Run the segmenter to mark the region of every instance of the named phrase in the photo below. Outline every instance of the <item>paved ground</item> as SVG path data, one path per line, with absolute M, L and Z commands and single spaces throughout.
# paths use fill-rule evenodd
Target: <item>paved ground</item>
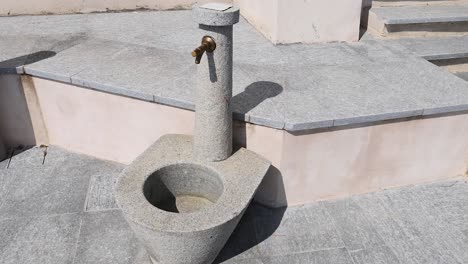
M 251 205 L 228 243 L 219 256 L 217 263 L 270 264 L 329 263 L 333 264 L 350 263 L 356 264 L 365 263 L 468 263 L 468 186 L 464 181 L 453 181 L 390 190 L 341 200 L 322 202 L 284 209 L 269 209 L 257 204 Z M 149 264 L 146 252 L 133 236 L 116 205 L 112 195 L 112 184 L 124 166 L 68 152 L 56 147 L 49 147 L 44 157 L 44 149 L 34 148 L 20 154 L 0 164 L 0 263 L 7 264 L 39 263 L 44 264 L 66 263 L 85 264 Z

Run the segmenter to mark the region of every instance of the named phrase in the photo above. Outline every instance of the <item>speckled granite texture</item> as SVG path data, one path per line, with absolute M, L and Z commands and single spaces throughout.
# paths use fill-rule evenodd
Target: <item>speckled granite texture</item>
M 132 229 L 145 246 L 156 263 L 172 264 L 187 263 L 200 264 L 211 263 L 216 257 L 224 245 L 244 213 L 270 166 L 270 162 L 256 154 L 245 149 L 240 149 L 224 161 L 212 162 L 194 155 L 192 137 L 183 135 L 167 135 L 162 137 L 137 158 L 122 174 L 117 183 L 115 192 L 118 204 Z M 168 211 L 156 208 L 164 201 L 178 199 L 178 194 L 184 195 L 191 194 L 212 200 L 213 204 L 189 213 Z M 203 186 L 196 186 L 198 182 L 204 182 Z M 172 168 L 169 174 L 167 168 Z
M 224 160 L 232 154 L 233 128 L 232 124 L 233 116 L 232 112 L 233 68 L 233 27 L 239 20 L 240 13 L 238 8 L 231 8 L 223 12 L 216 11 L 203 8 L 196 8 L 193 10 L 194 16 L 194 22 L 199 24 L 200 32 L 205 36 L 209 36 L 216 42 L 216 49 L 212 52 L 206 52 L 197 66 L 197 74 L 194 80 L 196 87 L 196 106 L 194 140 L 194 147 L 195 155 L 210 161 L 215 161 Z
M 415 186 L 356 196 L 346 199 L 321 202 L 286 208 L 270 209 L 253 203 L 249 206 L 236 229 L 214 263 L 245 264 L 300 264 L 305 263 L 338 264 L 411 263 L 417 264 L 438 263 L 458 264 L 468 262 L 468 223 L 466 219 L 468 212 L 468 184 L 464 181 L 458 180 Z M 113 200 L 112 188 L 101 188 L 100 186 L 113 184 L 117 174 L 123 169 L 122 165 L 108 162 L 77 154 L 52 146 L 44 159 L 44 149 L 34 148 L 13 157 L 11 161 L 0 162 L 0 264 L 33 263 L 62 264 L 150 264 L 147 252 L 136 239 Z

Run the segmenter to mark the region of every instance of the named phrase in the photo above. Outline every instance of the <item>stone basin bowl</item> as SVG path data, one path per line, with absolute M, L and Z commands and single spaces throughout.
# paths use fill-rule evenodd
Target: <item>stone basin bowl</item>
M 117 202 L 131 228 L 147 250 L 153 263 L 164 264 L 189 263 L 193 264 L 212 263 L 232 233 L 253 197 L 270 165 L 268 161 L 256 154 L 245 149 L 240 149 L 226 160 L 218 162 L 210 162 L 199 160 L 192 153 L 192 137 L 183 135 L 165 135 L 158 140 L 123 171 L 116 185 L 115 193 Z
M 154 206 L 164 211 L 176 213 L 189 213 L 199 211 L 216 203 L 225 190 L 221 176 L 215 171 L 200 165 L 192 163 L 180 163 L 166 166 L 159 169 L 149 176 L 146 180 L 143 187 L 143 192 L 147 200 Z

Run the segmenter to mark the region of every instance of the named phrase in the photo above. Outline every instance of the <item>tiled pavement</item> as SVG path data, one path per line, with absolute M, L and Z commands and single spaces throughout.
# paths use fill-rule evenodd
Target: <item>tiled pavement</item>
M 468 186 L 462 179 L 445 182 L 396 189 L 339 200 L 321 202 L 284 209 L 269 209 L 257 204 L 250 206 L 238 227 L 219 256 L 216 263 L 269 264 L 330 263 L 334 264 L 349 263 L 468 263 Z M 33 148 L 13 157 L 10 162 L 0 162 L 0 263 L 7 264 L 39 263 L 44 264 L 66 263 L 85 264 L 89 263 L 116 264 L 150 264 L 145 251 L 133 236 L 116 205 L 112 195 L 112 185 L 123 166 L 118 164 L 68 152 L 57 147 L 49 147 L 44 160 L 44 148 Z

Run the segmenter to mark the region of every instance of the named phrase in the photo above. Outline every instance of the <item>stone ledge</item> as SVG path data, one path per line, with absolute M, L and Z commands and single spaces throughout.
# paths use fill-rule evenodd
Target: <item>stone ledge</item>
M 443 6 L 418 6 L 396 7 L 375 7 L 369 11 L 377 16 L 386 24 L 408 24 L 431 23 L 468 22 L 468 4 L 459 4 L 461 5 Z
M 274 46 L 242 18 L 240 24 L 235 26 L 234 92 L 233 105 L 235 119 L 269 127 L 291 131 L 298 131 L 368 123 L 435 114 L 443 114 L 468 110 L 468 83 L 416 56 L 400 45 L 393 45 L 384 41 L 365 41 L 358 43 L 335 43 L 327 44 Z M 198 44 L 201 37 L 189 11 L 153 12 L 0 18 L 3 27 L 0 31 L 0 72 L 17 72 L 115 94 L 185 109 L 194 110 L 194 84 L 196 68 L 189 51 Z M 45 50 L 50 56 L 38 60 L 28 59 L 30 55 Z
M 457 36 L 455 37 L 425 38 L 407 38 L 392 40 L 388 40 L 388 43 L 401 45 L 423 58 L 430 61 L 439 60 L 466 58 L 468 57 L 468 36 Z

